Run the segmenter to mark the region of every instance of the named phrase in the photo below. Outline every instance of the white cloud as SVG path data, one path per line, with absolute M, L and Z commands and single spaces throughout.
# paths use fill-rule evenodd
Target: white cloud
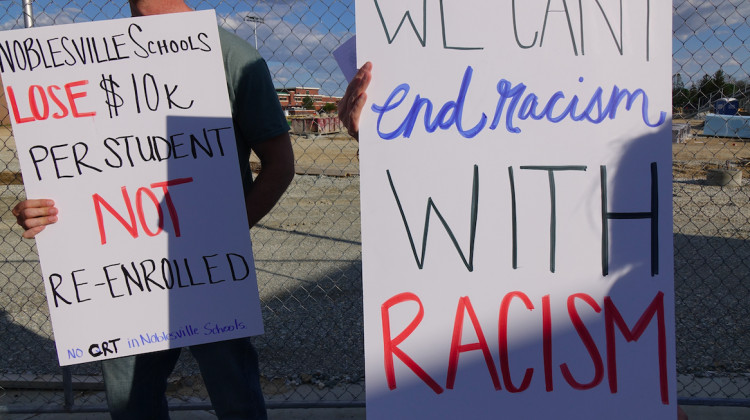
M 301 85 L 320 86 L 324 94 L 341 95 L 347 84 L 331 54 L 336 47 L 352 35 L 354 29 L 353 0 L 261 0 L 251 3 L 226 3 L 216 0 L 202 1 L 188 0 L 189 4 L 199 9 L 216 8 L 219 25 L 235 32 L 254 46 L 256 37 L 260 52 L 266 58 L 277 86 Z M 130 16 L 127 2 L 95 2 L 72 0 L 63 9 L 50 2 L 44 7 L 35 2 L 35 25 L 41 26 Z M 0 29 L 12 29 L 24 27 L 20 6 L 9 6 L 4 18 L 0 22 Z M 255 24 L 243 20 L 249 15 L 263 17 L 265 22 L 257 25 L 257 35 L 253 31 Z
M 257 25 L 257 36 L 260 53 L 266 58 L 277 86 L 308 86 L 321 87 L 323 93 L 341 96 L 346 86 L 346 82 L 332 55 L 332 51 L 353 34 L 354 19 L 351 2 L 311 1 L 304 2 L 288 0 L 258 2 L 252 11 L 231 12 L 220 17 L 223 26 L 232 30 L 252 44 L 255 44 L 254 24 L 243 20 L 249 14 L 263 18 L 266 22 Z
M 743 25 L 748 26 L 747 18 L 750 14 L 750 2 L 743 0 L 674 0 L 673 26 L 674 36 L 683 41 L 692 36 L 714 31 L 722 27 L 732 28 Z
M 750 72 L 750 53 L 743 45 L 750 40 L 750 2 L 743 0 L 673 0 L 674 11 L 673 15 L 674 49 L 673 73 L 681 72 L 685 77 L 686 82 L 697 81 L 706 73 L 711 74 L 720 69 L 738 79 L 747 79 Z
M 200 1 L 187 0 L 199 8 L 216 7 L 219 23 L 254 45 L 257 37 L 260 52 L 266 58 L 277 86 L 304 85 L 321 86 L 324 93 L 341 95 L 347 84 L 330 52 L 354 33 L 354 0 L 259 0 L 253 2 L 226 3 L 219 0 Z M 743 46 L 750 43 L 750 0 L 673 0 L 673 12 L 674 52 L 673 71 L 683 73 L 687 81 L 699 79 L 704 73 L 712 73 L 721 68 L 742 80 L 750 73 L 750 51 Z M 36 24 L 40 26 L 125 16 L 129 15 L 126 2 L 106 2 L 102 7 L 88 1 L 71 0 L 63 10 L 53 3 L 47 3 L 46 9 L 42 9 L 39 2 L 35 3 Z M 20 6 L 3 1 L 1 8 L 6 5 L 5 18 L 0 21 L 0 30 L 24 27 Z M 243 19 L 248 15 L 263 17 L 266 23 L 257 25 L 257 34 L 253 32 L 254 24 Z

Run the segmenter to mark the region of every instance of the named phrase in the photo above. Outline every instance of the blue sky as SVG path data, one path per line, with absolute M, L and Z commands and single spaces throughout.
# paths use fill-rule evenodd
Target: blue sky
M 699 81 L 704 74 L 714 74 L 720 67 L 731 77 L 737 80 L 746 80 L 750 72 L 750 2 L 743 0 L 674 0 L 673 29 L 673 73 L 680 73 L 687 84 Z
M 187 0 L 189 5 L 198 9 L 215 8 L 221 25 L 254 43 L 253 23 L 244 21 L 246 15 L 263 17 L 266 23 L 258 25 L 257 37 L 260 52 L 267 60 L 277 87 L 309 86 L 314 87 L 320 86 L 325 94 L 342 95 L 347 84 L 330 52 L 354 34 L 354 0 L 259 0 L 255 1 Z M 750 73 L 750 0 L 673 0 L 673 73 L 681 73 L 686 85 L 699 81 L 704 74 L 712 74 L 721 67 L 730 77 L 739 80 L 747 79 Z M 129 16 L 127 1 L 108 2 L 101 0 L 38 0 L 34 2 L 36 25 L 90 21 Z M 0 0 L 0 29 L 22 28 L 21 0 Z
M 354 0 L 262 0 L 256 1 L 186 0 L 190 6 L 197 9 L 216 9 L 218 21 L 222 25 L 255 45 L 254 23 L 243 20 L 246 16 L 251 15 L 264 18 L 265 23 L 257 25 L 257 39 L 260 52 L 266 59 L 277 87 L 292 87 L 299 86 L 320 87 L 323 94 L 342 96 L 347 83 L 331 54 L 332 50 L 352 36 L 354 32 Z M 40 26 L 126 17 L 131 16 L 126 0 L 111 2 L 100 0 L 35 0 L 34 5 L 35 25 Z M 22 15 L 21 0 L 0 1 L 0 29 L 4 30 L 24 27 Z

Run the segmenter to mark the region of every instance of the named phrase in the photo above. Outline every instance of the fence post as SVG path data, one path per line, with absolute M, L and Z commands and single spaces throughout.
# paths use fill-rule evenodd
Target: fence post
M 22 0 L 23 4 L 24 24 L 26 28 L 34 27 L 33 10 L 32 3 L 33 5 L 33 0 Z
M 72 385 L 72 372 L 70 366 L 63 366 L 62 369 L 63 380 L 64 402 L 64 408 L 67 412 L 73 407 L 74 401 Z

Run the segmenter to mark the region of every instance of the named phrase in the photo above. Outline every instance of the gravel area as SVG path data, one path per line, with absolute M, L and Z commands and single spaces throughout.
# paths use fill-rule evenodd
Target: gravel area
M 323 161 L 319 167 L 298 164 L 298 175 L 276 209 L 252 232 L 266 334 L 254 339 L 261 358 L 265 389 L 270 398 L 325 399 L 362 399 L 364 374 L 358 167 L 356 163 L 356 143 L 334 138 L 296 138 L 296 152 L 315 151 L 318 161 L 329 159 L 341 176 L 328 176 L 321 169 L 331 165 Z M 706 184 L 697 171 L 686 177 L 678 165 L 673 189 L 674 205 L 677 366 L 681 378 L 746 377 L 750 369 L 750 248 L 750 195 L 748 187 L 719 187 Z M 6 260 L 0 265 L 0 383 L 14 379 L 49 380 L 50 376 L 59 374 L 33 242 L 22 240 L 8 209 L 22 196 L 22 187 L 11 185 L 0 191 L 0 248 Z M 174 381 L 174 393 L 205 399 L 196 366 L 187 355 L 180 361 Z M 680 154 L 706 150 L 701 144 L 676 145 L 676 161 Z M 76 375 L 99 375 L 96 363 L 72 368 Z M 680 380 L 680 391 L 692 394 L 698 380 Z M 750 398 L 750 387 L 744 386 L 730 397 Z
M 252 232 L 266 334 L 254 339 L 262 361 L 262 370 L 273 393 L 283 392 L 289 384 L 312 384 L 314 388 L 335 388 L 340 383 L 360 383 L 364 375 L 359 207 L 359 177 L 330 177 L 322 175 L 297 175 L 290 188 L 272 214 L 265 218 Z M 0 269 L 0 381 L 22 375 L 27 381 L 59 374 L 44 291 L 33 241 L 22 240 L 14 218 L 8 209 L 24 194 L 20 186 L 10 186 L 2 195 L 2 218 L 0 222 L 0 249 L 5 257 Z M 184 356 L 177 370 L 177 383 L 192 385 L 198 372 L 191 358 Z M 99 375 L 97 363 L 73 366 L 73 373 L 79 375 Z
M 750 267 L 750 243 L 747 239 L 750 234 L 750 206 L 747 185 L 740 187 L 720 187 L 689 180 L 675 180 L 674 187 L 676 325 L 677 347 L 677 368 L 679 373 L 750 373 Z

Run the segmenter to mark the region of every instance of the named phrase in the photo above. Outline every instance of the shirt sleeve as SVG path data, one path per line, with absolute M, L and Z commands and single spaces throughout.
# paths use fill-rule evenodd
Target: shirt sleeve
M 283 112 L 267 65 L 255 48 L 242 39 L 227 31 L 219 28 L 220 39 L 226 75 L 228 92 L 231 105 L 237 150 L 243 184 L 246 194 L 251 187 L 252 177 L 249 165 L 250 150 L 255 145 L 288 132 L 289 125 Z
M 251 145 L 256 144 L 289 131 L 289 126 L 282 110 L 267 64 L 253 47 L 245 41 L 235 35 L 220 28 L 220 35 L 225 64 L 226 76 L 236 133 L 241 137 L 237 141 L 245 142 Z

